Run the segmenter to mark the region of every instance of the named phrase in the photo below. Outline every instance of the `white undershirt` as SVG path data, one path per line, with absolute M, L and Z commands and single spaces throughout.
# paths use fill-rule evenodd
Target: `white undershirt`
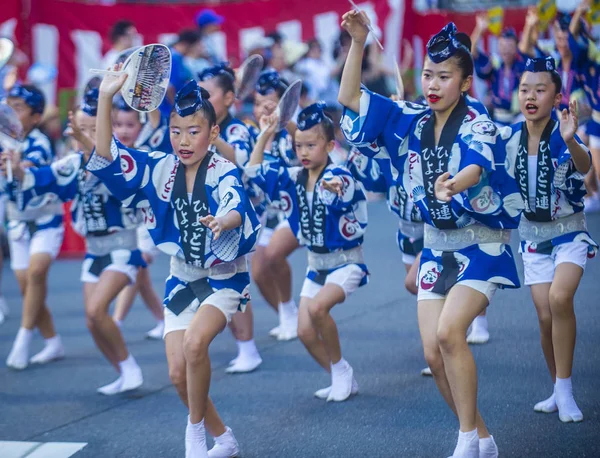
M 532 212 L 535 208 L 535 202 L 537 183 L 537 155 L 528 155 L 528 189 L 529 205 Z
M 310 213 L 312 214 L 313 201 L 314 191 L 312 192 L 308 192 L 307 190 L 306 195 L 307 201 Z
M 191 204 L 192 202 L 192 193 L 187 192 L 189 193 L 187 193 L 189 203 Z

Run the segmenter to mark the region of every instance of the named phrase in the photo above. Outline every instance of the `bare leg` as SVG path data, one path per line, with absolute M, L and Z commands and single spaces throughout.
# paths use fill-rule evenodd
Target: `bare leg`
M 115 322 L 122 323 L 125 319 L 129 312 L 135 300 L 135 298 L 138 292 L 138 287 L 137 282 L 135 284 L 126 286 L 119 294 L 116 301 L 115 308 L 113 315 L 113 319 Z
M 313 322 L 309 312 L 309 307 L 313 300 L 302 296 L 300 301 L 298 331 L 298 335 L 305 347 L 318 364 L 328 372 L 331 372 L 331 361 L 316 327 Z
M 169 369 L 169 374 L 171 381 L 175 387 L 180 398 L 186 407 L 188 407 L 187 379 L 186 372 L 186 361 L 184 356 L 183 343 L 185 331 L 174 331 L 169 333 L 165 337 L 165 341 L 166 351 Z M 225 426 L 218 414 L 209 396 L 205 416 L 205 422 L 206 428 L 213 437 L 219 436 L 226 431 Z
M 313 325 L 317 330 L 322 339 L 326 351 L 330 361 L 334 364 L 341 360 L 341 350 L 336 323 L 330 315 L 330 310 L 337 304 L 345 300 L 345 294 L 340 286 L 333 284 L 325 284 L 313 300 L 306 298 L 307 306 Z
M 139 269 L 136 281 L 139 293 L 146 306 L 157 321 L 164 321 L 164 313 L 162 301 L 156 292 L 152 284 L 149 269 L 149 267 Z M 148 262 L 150 257 L 144 254 L 143 256 L 150 266 L 151 260 Z
M 549 292 L 549 299 L 552 316 L 552 338 L 554 345 L 554 351 L 556 366 L 556 376 L 563 379 L 571 376 L 576 338 L 576 319 L 574 311 L 574 296 L 583 273 L 583 269 L 575 264 L 569 263 L 561 263 L 556 267 L 554 279 Z
M 421 252 L 416 257 L 416 258 L 413 264 L 409 265 L 404 264 L 407 272 L 405 279 L 405 287 L 407 291 L 416 296 L 418 292 L 417 281 L 418 271 L 419 271 Z
M 251 265 L 251 275 L 261 294 L 267 302 L 274 310 L 278 310 L 278 305 L 281 300 L 280 294 L 277 282 L 274 279 L 270 266 L 268 266 L 265 257 L 265 247 L 257 246 L 256 251 L 253 253 Z
M 475 362 L 465 338 L 466 332 L 473 319 L 489 304 L 486 296 L 476 290 L 456 284 L 448 293 L 440 316 L 437 335 L 451 392 L 459 419 L 460 431 L 467 432 L 477 428 L 477 376 Z
M 197 424 L 204 419 L 207 407 L 211 373 L 211 366 L 208 351 L 209 345 L 214 339 L 225 327 L 227 323 L 225 317 L 221 311 L 212 305 L 203 305 L 197 311 L 189 327 L 185 332 L 183 346 L 186 365 L 188 396 L 188 403 L 190 410 L 190 420 L 192 424 Z
M 531 285 L 530 289 L 538 317 L 540 333 L 541 346 L 549 372 L 553 382 L 555 382 L 556 372 L 555 358 L 552 337 L 552 317 L 549 299 L 550 283 L 539 284 Z
M 38 253 L 31 255 L 27 278 L 27 284 L 24 298 L 23 307 L 22 327 L 26 329 L 33 330 L 38 322 L 40 312 L 44 308 L 47 292 L 47 277 L 52 261 L 51 255 L 45 253 Z
M 286 258 L 294 252 L 299 246 L 298 241 L 290 229 L 285 226 L 275 231 L 266 249 L 265 255 L 267 263 L 271 266 L 271 270 L 275 276 L 275 281 L 280 288 L 281 302 L 289 302 L 292 298 L 292 289 L 291 268 Z
M 239 341 L 248 341 L 253 339 L 253 311 L 251 303 L 249 301 L 244 312 L 239 311 L 234 314 L 229 325 L 235 339 Z
M 113 271 L 105 271 L 101 274 L 98 282 L 93 289 L 93 294 L 86 294 L 86 315 L 88 327 L 98 346 L 108 360 L 117 368 L 119 363 L 127 358 L 129 354 L 120 330 L 108 313 L 110 305 L 113 300 L 129 283 L 129 278 L 124 273 Z

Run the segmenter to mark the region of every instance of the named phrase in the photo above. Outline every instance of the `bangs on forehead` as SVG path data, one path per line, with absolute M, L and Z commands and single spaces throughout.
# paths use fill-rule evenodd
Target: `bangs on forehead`
M 553 84 L 550 72 L 531 72 L 527 71 L 522 74 L 520 85 L 534 85 L 543 84 L 549 86 Z
M 427 55 L 424 62 L 423 71 L 430 71 L 434 73 L 446 72 L 453 73 L 459 70 L 455 58 L 451 57 L 444 61 L 440 63 L 434 63 Z
M 205 116 L 203 110 L 199 110 L 192 114 L 184 117 L 180 116 L 175 110 L 172 110 L 170 118 L 170 124 L 175 125 L 179 128 L 188 128 L 192 126 L 196 126 L 205 127 L 208 125 L 208 120 Z

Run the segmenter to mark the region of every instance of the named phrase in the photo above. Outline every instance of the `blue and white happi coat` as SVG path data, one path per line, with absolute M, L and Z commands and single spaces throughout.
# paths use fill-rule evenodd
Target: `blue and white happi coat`
M 233 117 L 228 113 L 227 117 L 219 124 L 220 130 L 220 135 L 223 140 L 233 147 L 235 154 L 235 164 L 242 169 L 247 163 L 250 157 L 252 150 L 250 133 L 246 125 L 240 120 Z
M 307 195 L 306 185 L 308 180 L 308 170 L 301 167 L 282 167 L 272 162 L 265 161 L 261 164 L 246 167 L 245 171 L 251 181 L 261 188 L 270 199 L 280 198 L 291 203 L 285 213 L 291 229 L 301 245 L 306 246 L 310 252 L 320 255 L 337 252 L 344 252 L 361 246 L 367 225 L 367 210 L 366 197 L 361 183 L 355 180 L 345 167 L 335 166 L 330 160 L 315 184 L 311 202 L 309 202 L 310 194 Z M 356 264 L 367 274 L 367 268 L 363 261 L 342 263 L 332 268 L 314 269 L 309 266 L 307 278 L 323 285 L 329 273 L 350 264 Z M 339 196 L 323 188 L 322 182 L 339 176 L 343 184 L 342 196 Z M 365 275 L 360 286 L 367 283 L 369 276 Z
M 378 193 L 386 193 L 388 208 L 400 218 L 400 226 L 397 232 L 397 241 L 400 251 L 406 255 L 415 256 L 423 249 L 423 220 L 420 210 L 414 203 L 402 185 L 400 175 L 388 158 L 374 158 L 362 153 L 362 148 L 353 147 L 348 157 L 347 167 L 356 179 L 361 182 L 367 191 Z M 368 148 L 377 147 L 370 144 Z
M 9 200 L 7 204 L 8 236 L 13 240 L 21 239 L 28 231 L 30 235 L 39 230 L 62 227 L 63 222 L 63 208 L 56 194 L 52 192 L 40 193 L 28 203 L 27 209 L 18 201 L 20 197 L 19 189 L 20 184 L 16 178 L 12 183 L 6 183 L 5 188 Z M 23 142 L 21 160 L 31 162 L 33 168 L 49 165 L 54 159 L 54 151 L 50 139 L 38 129 L 34 128 L 27 136 Z
M 27 169 L 20 190 L 19 202 L 22 208 L 27 209 L 36 198 L 50 193 L 56 196 L 62 202 L 71 202 L 71 213 L 72 225 L 76 232 L 85 237 L 88 248 L 85 258 L 90 264 L 91 272 L 98 276 L 109 264 L 127 264 L 140 267 L 146 266 L 137 245 L 136 229 L 140 223 L 140 218 L 135 210 L 122 207 L 121 202 L 113 196 L 97 177 L 85 171 L 83 155 L 79 153 L 73 153 L 47 166 Z M 123 237 L 115 237 L 116 233 L 121 233 Z
M 274 195 L 272 200 L 257 186 L 249 183 L 249 190 L 252 201 L 259 217 L 264 219 L 264 225 L 269 228 L 273 229 L 285 218 L 285 214 L 289 212 L 291 202 Z M 275 134 L 271 144 L 271 149 L 264 152 L 264 160 L 275 164 L 282 167 L 292 167 L 298 165 L 298 160 L 293 149 L 292 136 L 285 129 Z M 251 141 L 252 150 L 255 146 L 256 142 L 261 129 L 253 125 L 248 125 Z
M 170 140 L 169 127 L 169 120 L 166 116 L 161 116 L 160 121 L 157 127 L 153 127 L 149 119 L 144 124 L 135 142 L 134 147 L 135 149 L 148 151 L 162 151 L 168 153 L 172 153 L 172 148 Z
M 242 258 L 254 249 L 260 224 L 243 188 L 239 172 L 235 165 L 217 154 L 209 152 L 201 164 L 192 195 L 181 195 L 178 191 L 183 184 L 183 194 L 186 194 L 184 169 L 176 155 L 157 151 L 149 153 L 127 148 L 114 138 L 111 144 L 112 162 L 93 153 L 87 166 L 123 204 L 128 207 L 141 209 L 145 219 L 145 225 L 157 248 L 182 264 L 198 269 L 216 269 L 221 265 Z M 191 304 L 203 302 L 194 291 L 195 297 L 190 297 L 189 290 L 195 291 L 194 282 L 172 275 L 167 279 L 164 305 L 177 314 Z M 208 275 L 207 280 L 212 292 L 227 288 L 235 290 L 241 295 L 246 293 L 250 280 L 246 267 L 226 277 Z M 216 241 L 210 232 L 198 219 L 209 214 L 219 218 L 232 211 L 236 211 L 241 215 L 242 223 L 240 227 L 224 232 Z M 180 298 L 187 298 L 189 302 L 182 304 Z
M 522 206 L 519 194 L 500 185 L 494 177 L 496 172 L 493 148 L 497 134 L 497 129 L 480 103 L 468 97 L 461 100 L 446 123 L 438 145 L 434 144 L 433 112 L 429 107 L 407 102 L 395 102 L 368 91 L 363 91 L 360 102 L 360 114 L 345 109 L 342 120 L 342 130 L 351 144 L 360 148 L 363 153 L 375 157 L 387 158 L 400 173 L 401 184 L 420 211 L 425 223 L 425 247 L 421 254 L 420 289 L 443 293 L 455 283 L 464 280 L 477 280 L 493 282 L 502 287 L 520 287 L 514 257 L 507 240 L 509 235 L 505 230 L 517 228 Z M 435 198 L 434 185 L 436 178 L 447 171 L 453 176 L 468 165 L 478 165 L 483 169 L 479 183 L 463 192 L 455 195 L 449 203 L 441 202 Z M 445 244 L 435 243 L 434 250 L 427 240 L 429 232 L 432 240 L 444 239 L 452 233 L 460 236 L 459 248 L 448 250 Z M 488 243 L 475 243 L 465 246 L 469 240 L 495 240 Z M 453 267 L 442 275 L 443 264 Z M 435 286 L 440 278 L 447 287 Z M 453 277 L 449 284 L 448 275 Z
M 520 249 L 522 252 L 550 254 L 555 246 L 574 241 L 583 241 L 589 245 L 588 251 L 590 259 L 595 255 L 598 245 L 593 241 L 586 228 L 583 199 L 586 194 L 584 175 L 577 171 L 569 151 L 561 135 L 559 122 L 551 119 L 542 135 L 536 162 L 536 170 L 530 170 L 528 147 L 528 136 L 525 123 L 518 123 L 500 129 L 500 134 L 497 146 L 497 160 L 505 169 L 510 178 L 514 180 L 514 187 L 522 199 L 524 210 L 519 228 L 521 239 Z M 535 190 L 529 189 L 529 173 L 535 174 Z M 576 136 L 579 145 L 589 153 L 589 148 Z

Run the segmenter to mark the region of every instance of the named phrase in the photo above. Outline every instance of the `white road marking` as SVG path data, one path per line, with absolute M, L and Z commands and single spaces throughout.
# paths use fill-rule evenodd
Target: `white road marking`
M 0 449 L 2 458 L 67 458 L 72 456 L 85 447 L 88 443 L 58 442 L 51 442 L 47 443 L 35 442 L 0 441 Z

